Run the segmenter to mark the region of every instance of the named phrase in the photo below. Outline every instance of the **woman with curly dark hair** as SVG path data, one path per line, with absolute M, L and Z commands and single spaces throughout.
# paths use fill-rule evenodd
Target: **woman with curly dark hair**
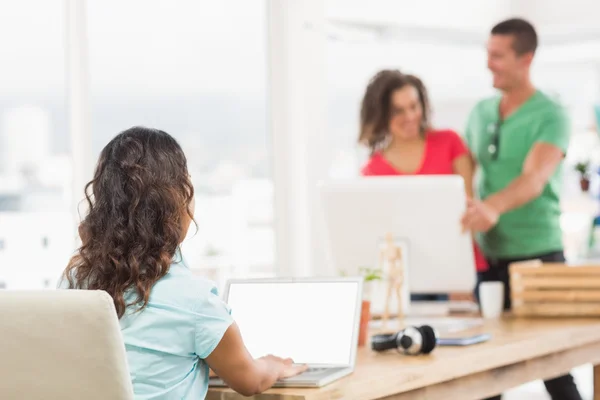
M 360 115 L 360 127 L 359 142 L 370 149 L 371 157 L 361 171 L 364 176 L 440 175 L 459 174 L 464 178 L 467 197 L 472 198 L 474 165 L 468 150 L 460 136 L 452 130 L 435 130 L 431 124 L 431 110 L 428 93 L 424 84 L 418 77 L 395 70 L 383 70 L 376 74 L 369 83 L 363 97 Z M 487 263 L 477 245 L 474 244 L 477 271 L 487 269 Z M 427 299 L 431 300 L 444 299 L 446 296 L 414 296 L 413 299 Z
M 79 227 L 82 245 L 67 266 L 60 287 L 73 289 L 104 290 L 113 298 L 117 315 L 119 317 L 135 394 L 139 399 L 203 399 L 207 394 L 209 367 L 235 390 L 245 395 L 254 395 L 272 386 L 276 380 L 302 372 L 306 367 L 293 365 L 292 360 L 269 356 L 255 360 L 251 358 L 243 343 L 238 327 L 232 319 L 228 307 L 219 299 L 215 286 L 210 281 L 195 277 L 182 260 L 179 248 L 193 219 L 194 207 L 194 190 L 188 174 L 186 157 L 178 143 L 166 132 L 142 127 L 135 127 L 118 134 L 102 151 L 92 181 L 85 186 L 89 212 Z

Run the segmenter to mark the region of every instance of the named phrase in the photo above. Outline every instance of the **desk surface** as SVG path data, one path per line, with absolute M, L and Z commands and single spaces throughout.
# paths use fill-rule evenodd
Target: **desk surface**
M 448 393 L 449 384 L 457 392 L 463 393 L 462 398 L 470 397 L 473 391 L 494 394 L 494 390 L 503 391 L 514 385 L 541 378 L 549 378 L 561 374 L 578 365 L 589 363 L 600 364 L 600 319 L 520 319 L 508 317 L 502 320 L 487 322 L 482 326 L 460 334 L 484 332 L 494 335 L 490 341 L 476 345 L 463 347 L 438 347 L 430 355 L 414 357 L 400 355 L 396 352 L 376 353 L 366 347 L 359 349 L 355 372 L 347 377 L 319 389 L 271 389 L 254 399 L 267 400 L 379 399 L 392 396 L 396 399 L 413 399 L 436 398 L 442 393 Z M 210 400 L 234 400 L 244 398 L 228 389 L 211 389 L 206 398 Z M 461 398 L 457 393 L 445 398 Z

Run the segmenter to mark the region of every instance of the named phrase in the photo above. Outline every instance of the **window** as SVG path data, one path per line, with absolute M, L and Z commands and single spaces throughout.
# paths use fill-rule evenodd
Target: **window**
M 196 216 L 198 232 L 192 227 L 188 238 L 182 247 L 189 266 L 200 274 L 214 279 L 221 284 L 230 275 L 262 276 L 274 274 L 273 192 L 267 138 L 266 1 L 239 2 L 227 1 L 212 2 L 182 1 L 175 5 L 168 2 L 142 0 L 126 1 L 107 0 L 99 2 L 89 2 L 87 8 L 91 85 L 93 154 L 97 156 L 103 147 L 116 133 L 135 125 L 144 125 L 164 130 L 176 138 L 186 153 L 196 192 Z
M 71 169 L 65 102 L 64 28 L 65 22 L 63 0 L 25 0 L 16 2 L 0 2 L 0 59 L 3 70 L 0 76 L 0 239 L 0 288 L 41 288 L 53 285 L 67 263 L 74 246 L 74 225 L 70 211 Z M 47 246 L 42 245 L 45 237 Z

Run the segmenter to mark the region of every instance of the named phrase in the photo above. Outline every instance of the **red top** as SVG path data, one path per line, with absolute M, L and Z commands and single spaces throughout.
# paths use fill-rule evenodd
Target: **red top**
M 468 149 L 459 135 L 455 132 L 451 130 L 439 130 L 426 133 L 424 154 L 420 166 L 416 172 L 408 174 L 397 170 L 385 159 L 381 153 L 374 154 L 362 170 L 362 174 L 366 176 L 399 175 L 447 175 L 454 174 L 453 161 L 457 158 L 468 153 Z
M 435 131 L 430 131 L 426 134 L 424 152 L 420 167 L 413 173 L 406 173 L 399 171 L 387 161 L 381 153 L 375 153 L 363 168 L 361 172 L 365 176 L 408 175 L 447 175 L 454 174 L 453 161 L 459 157 L 468 153 L 468 149 L 459 135 L 455 132 L 451 130 L 439 130 Z M 474 250 L 475 262 L 477 271 L 483 271 L 487 269 L 488 265 L 486 260 L 478 245 L 474 242 Z

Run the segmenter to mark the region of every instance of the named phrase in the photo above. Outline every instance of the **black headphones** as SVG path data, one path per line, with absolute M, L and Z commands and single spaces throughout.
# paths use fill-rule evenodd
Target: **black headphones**
M 436 346 L 437 342 L 437 332 L 430 326 L 424 325 L 419 327 L 410 326 L 399 332 L 392 334 L 382 334 L 374 335 L 371 340 L 372 350 L 380 352 L 391 349 L 395 349 L 408 355 L 430 354 Z

